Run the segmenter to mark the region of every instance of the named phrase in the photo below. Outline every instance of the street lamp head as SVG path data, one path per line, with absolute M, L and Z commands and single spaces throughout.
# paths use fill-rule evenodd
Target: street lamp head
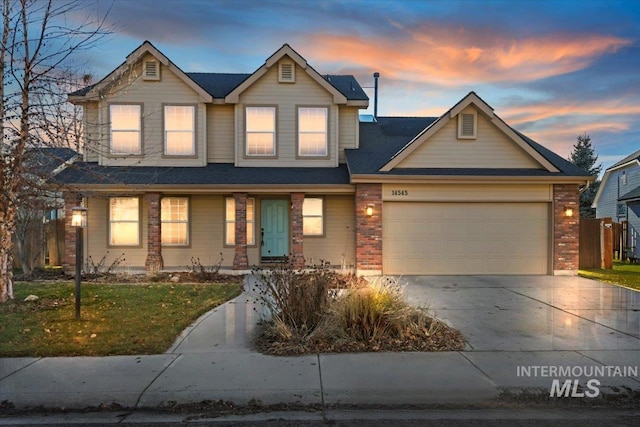
M 75 227 L 79 227 L 83 228 L 87 226 L 87 209 L 83 207 L 78 206 L 72 208 L 71 226 Z

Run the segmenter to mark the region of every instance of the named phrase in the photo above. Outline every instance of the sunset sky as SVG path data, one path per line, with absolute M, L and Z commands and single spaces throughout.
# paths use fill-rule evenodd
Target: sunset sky
M 640 148 L 640 1 L 556 1 L 552 0 L 516 1 L 350 1 L 134 0 L 84 0 L 93 17 L 104 15 L 110 6 L 108 20 L 116 31 L 96 48 L 84 54 L 90 72 L 99 79 L 119 65 L 127 55 L 145 40 L 149 40 L 185 72 L 251 73 L 284 43 L 288 43 L 322 74 L 354 74 L 363 87 L 373 86 L 373 71 L 380 71 L 379 116 L 439 116 L 472 90 L 482 97 L 507 123 L 563 156 L 567 157 L 579 134 L 588 133 L 605 168 Z

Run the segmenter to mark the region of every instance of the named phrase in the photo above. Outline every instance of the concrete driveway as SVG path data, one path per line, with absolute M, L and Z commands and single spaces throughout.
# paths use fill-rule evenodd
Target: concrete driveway
M 469 341 L 467 350 L 475 351 L 636 350 L 640 349 L 640 292 L 579 277 L 559 276 L 404 276 L 400 280 L 407 283 L 407 292 L 411 302 L 427 307 L 438 317 L 461 331 Z

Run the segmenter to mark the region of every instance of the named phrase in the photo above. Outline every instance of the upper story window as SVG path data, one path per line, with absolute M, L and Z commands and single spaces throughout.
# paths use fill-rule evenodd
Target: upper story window
M 246 107 L 246 156 L 276 156 L 276 107 Z
M 319 156 L 326 157 L 328 154 L 328 134 L 327 130 L 328 124 L 328 109 L 324 107 L 300 107 L 298 110 L 298 156 Z
M 188 245 L 189 205 L 189 199 L 186 197 L 163 197 L 161 200 L 161 239 L 162 245 L 183 246 Z
M 318 198 L 308 197 L 304 199 L 302 211 L 303 217 L 303 235 L 308 236 L 322 236 L 324 233 L 323 221 L 324 215 L 323 202 L 323 198 Z
M 110 154 L 141 154 L 141 105 L 128 105 L 115 104 L 110 106 L 109 110 L 111 127 L 110 130 Z
M 621 185 L 626 185 L 627 183 L 627 176 L 626 171 L 623 171 L 621 175 L 620 176 L 620 181 Z
M 236 206 L 234 197 L 227 197 L 225 200 L 225 245 L 231 246 L 235 245 Z M 255 198 L 249 197 L 246 201 L 246 245 L 255 245 Z
M 165 143 L 164 151 L 165 155 L 174 155 L 178 156 L 187 155 L 195 155 L 195 106 L 165 106 L 164 109 L 164 137 Z
M 137 197 L 113 197 L 109 199 L 109 244 L 112 246 L 140 246 L 140 199 Z

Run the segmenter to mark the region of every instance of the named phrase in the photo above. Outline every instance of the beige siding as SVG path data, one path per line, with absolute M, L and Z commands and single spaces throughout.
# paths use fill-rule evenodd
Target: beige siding
M 112 248 L 108 247 L 109 233 L 108 235 L 109 220 L 108 216 L 109 206 L 107 197 L 99 197 L 87 199 L 88 217 L 88 221 L 86 233 L 90 238 L 86 240 L 84 255 L 85 261 L 89 256 L 96 265 L 104 258 L 104 265 L 107 267 L 113 263 L 118 257 L 124 254 L 125 261 L 119 264 L 119 269 L 128 269 L 139 270 L 143 268 L 146 260 L 147 252 L 147 227 L 146 214 L 147 206 L 143 196 L 141 199 L 141 205 L 142 215 L 140 227 L 141 227 L 141 247 L 116 247 Z
M 213 163 L 234 163 L 234 105 L 207 105 L 207 124 L 208 162 Z
M 385 202 L 383 208 L 383 274 L 549 274 L 550 234 L 549 218 L 550 203 L 459 203 Z
M 324 219 L 325 233 L 325 237 L 304 237 L 304 257 L 308 263 L 315 263 L 321 260 L 328 262 L 334 266 L 353 266 L 355 262 L 355 220 L 354 216 L 355 210 L 353 196 L 325 196 L 324 201 L 325 221 Z
M 345 157 L 344 150 L 358 148 L 359 111 L 357 107 L 347 107 L 341 106 L 339 112 L 339 159 L 340 163 L 345 163 Z
M 538 169 L 542 167 L 480 114 L 478 114 L 477 126 L 477 139 L 457 139 L 457 117 L 453 118 L 405 159 L 398 164 L 397 168 L 529 168 Z M 462 113 L 470 111 L 465 109 Z
M 100 153 L 104 152 L 104 148 L 100 144 L 100 137 L 99 114 L 98 103 L 92 102 L 83 105 L 84 140 L 83 139 L 84 149 L 84 160 L 90 162 L 98 162 Z
M 301 69 L 296 67 L 296 83 L 278 83 L 278 67 L 274 65 L 269 71 L 245 91 L 240 97 L 240 102 L 236 106 L 235 114 L 236 128 L 236 165 L 241 166 L 281 166 L 323 167 L 338 166 L 338 107 L 333 104 L 333 96 L 319 85 Z M 245 132 L 244 119 L 244 108 L 248 105 L 275 105 L 277 109 L 276 139 L 277 149 L 277 159 L 246 158 L 245 153 L 244 136 Z M 329 159 L 308 160 L 296 158 L 297 129 L 297 106 L 329 106 L 328 131 Z
M 220 195 L 195 195 L 190 197 L 190 247 L 177 247 L 163 246 L 162 250 L 164 263 L 167 269 L 184 269 L 192 264 L 191 258 L 198 259 L 204 266 L 212 266 L 218 263 L 222 252 L 222 265 L 228 267 L 233 265 L 234 248 L 223 248 L 224 197 Z
M 112 158 L 105 155 L 101 157 L 101 164 L 106 165 L 172 166 L 202 166 L 206 164 L 206 111 L 205 104 L 200 102 L 198 94 L 165 66 L 161 66 L 161 81 L 144 81 L 141 76 L 142 68 L 139 63 L 132 71 L 121 79 L 110 91 L 108 95 L 100 104 L 101 139 L 104 146 L 108 147 L 109 136 L 108 111 L 110 103 L 142 103 L 143 131 L 142 137 L 143 151 L 143 158 Z M 172 104 L 194 104 L 196 108 L 196 158 L 163 158 L 164 142 L 163 115 L 163 105 Z
M 383 184 L 383 201 L 458 201 L 462 202 L 505 201 L 539 201 L 548 202 L 552 201 L 552 186 L 548 184 L 513 184 L 509 185 L 489 184 L 470 184 L 464 185 L 444 184 L 421 185 L 417 184 Z

